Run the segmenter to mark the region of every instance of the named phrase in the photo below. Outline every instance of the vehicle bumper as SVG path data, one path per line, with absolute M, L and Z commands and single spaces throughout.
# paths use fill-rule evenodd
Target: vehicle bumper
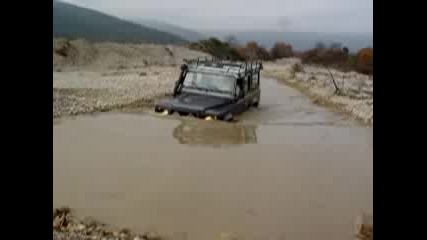
M 195 107 L 186 107 L 173 105 L 171 104 L 167 101 L 164 101 L 156 103 L 154 108 L 156 113 L 162 113 L 166 115 L 168 115 L 172 114 L 176 112 L 180 114 L 181 115 L 191 115 L 198 118 L 220 119 L 224 118 L 228 113 L 220 108 L 218 109 L 207 109 L 207 110 Z

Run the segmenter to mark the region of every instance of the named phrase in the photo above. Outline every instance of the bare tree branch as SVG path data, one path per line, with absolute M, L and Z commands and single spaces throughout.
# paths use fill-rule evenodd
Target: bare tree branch
M 331 72 L 329 68 L 325 65 L 325 67 L 329 73 L 332 79 L 335 89 L 334 95 L 335 94 L 340 93 L 341 90 L 339 89 L 335 80 L 332 73 Z

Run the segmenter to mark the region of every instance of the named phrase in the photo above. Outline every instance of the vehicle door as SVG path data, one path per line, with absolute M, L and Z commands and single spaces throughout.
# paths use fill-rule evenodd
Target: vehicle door
M 242 92 L 236 102 L 234 108 L 234 113 L 241 113 L 245 111 L 248 107 L 249 106 L 248 97 L 250 92 L 249 85 L 249 77 L 248 75 L 241 79 L 240 85 L 239 83 L 238 86 L 239 84 L 242 89 Z
M 259 76 L 260 78 L 260 72 L 257 72 L 252 75 L 251 83 L 250 86 L 251 86 L 249 100 L 251 105 L 254 103 L 259 102 L 260 94 L 260 81 Z

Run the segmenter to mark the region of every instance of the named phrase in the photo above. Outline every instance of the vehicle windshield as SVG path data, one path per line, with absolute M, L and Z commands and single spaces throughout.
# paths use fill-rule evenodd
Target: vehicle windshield
M 234 89 L 234 78 L 230 76 L 226 76 L 206 73 L 188 72 L 183 83 L 184 87 L 193 88 L 201 90 L 205 90 L 218 92 L 225 93 L 233 93 Z

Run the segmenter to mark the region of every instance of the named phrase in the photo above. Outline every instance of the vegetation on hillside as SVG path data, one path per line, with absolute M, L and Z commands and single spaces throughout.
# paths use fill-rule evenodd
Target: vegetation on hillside
M 292 57 L 300 58 L 303 63 L 321 65 L 326 66 L 344 71 L 355 71 L 366 74 L 373 74 L 373 48 L 364 48 L 358 51 L 357 54 L 351 54 L 348 48 L 343 46 L 339 43 L 333 43 L 328 47 L 324 43 L 319 42 L 310 50 L 298 52 L 293 50 L 292 45 L 282 41 L 276 42 L 272 48 L 268 50 L 253 40 L 244 45 L 237 43 L 233 37 L 230 37 L 224 42 L 216 38 L 212 38 L 189 44 L 190 48 L 208 53 L 216 57 L 225 58 L 230 58 L 236 60 L 262 60 L 266 61 Z
M 223 58 L 229 58 L 237 60 L 261 60 L 266 61 L 292 57 L 297 57 L 301 59 L 303 63 L 324 65 L 346 71 L 352 70 L 367 74 L 373 74 L 373 48 L 365 48 L 361 49 L 355 54 L 350 52 L 348 48 L 344 47 L 339 43 L 333 43 L 328 46 L 321 42 L 316 43 L 313 48 L 305 51 L 296 52 L 290 43 L 282 41 L 276 42 L 269 50 L 260 45 L 255 41 L 250 41 L 245 44 L 240 44 L 234 36 L 227 36 L 225 42 L 213 37 L 188 44 L 190 48 L 196 50 L 208 53 L 216 57 Z M 108 41 L 117 42 L 140 43 L 179 44 L 188 42 L 180 37 L 172 34 L 160 31 L 122 20 L 96 11 L 57 1 L 53 1 L 53 36 L 62 38 L 75 39 L 82 38 L 91 41 Z M 57 54 L 62 55 L 69 53 L 64 49 L 58 49 Z
M 200 42 L 191 43 L 189 46 L 190 49 L 196 50 L 208 53 L 213 56 L 220 58 L 229 58 L 237 60 L 245 60 L 245 58 L 240 54 L 239 53 L 237 48 L 233 47 L 229 43 L 220 41 L 219 39 L 213 37 L 208 39 L 199 41 Z

